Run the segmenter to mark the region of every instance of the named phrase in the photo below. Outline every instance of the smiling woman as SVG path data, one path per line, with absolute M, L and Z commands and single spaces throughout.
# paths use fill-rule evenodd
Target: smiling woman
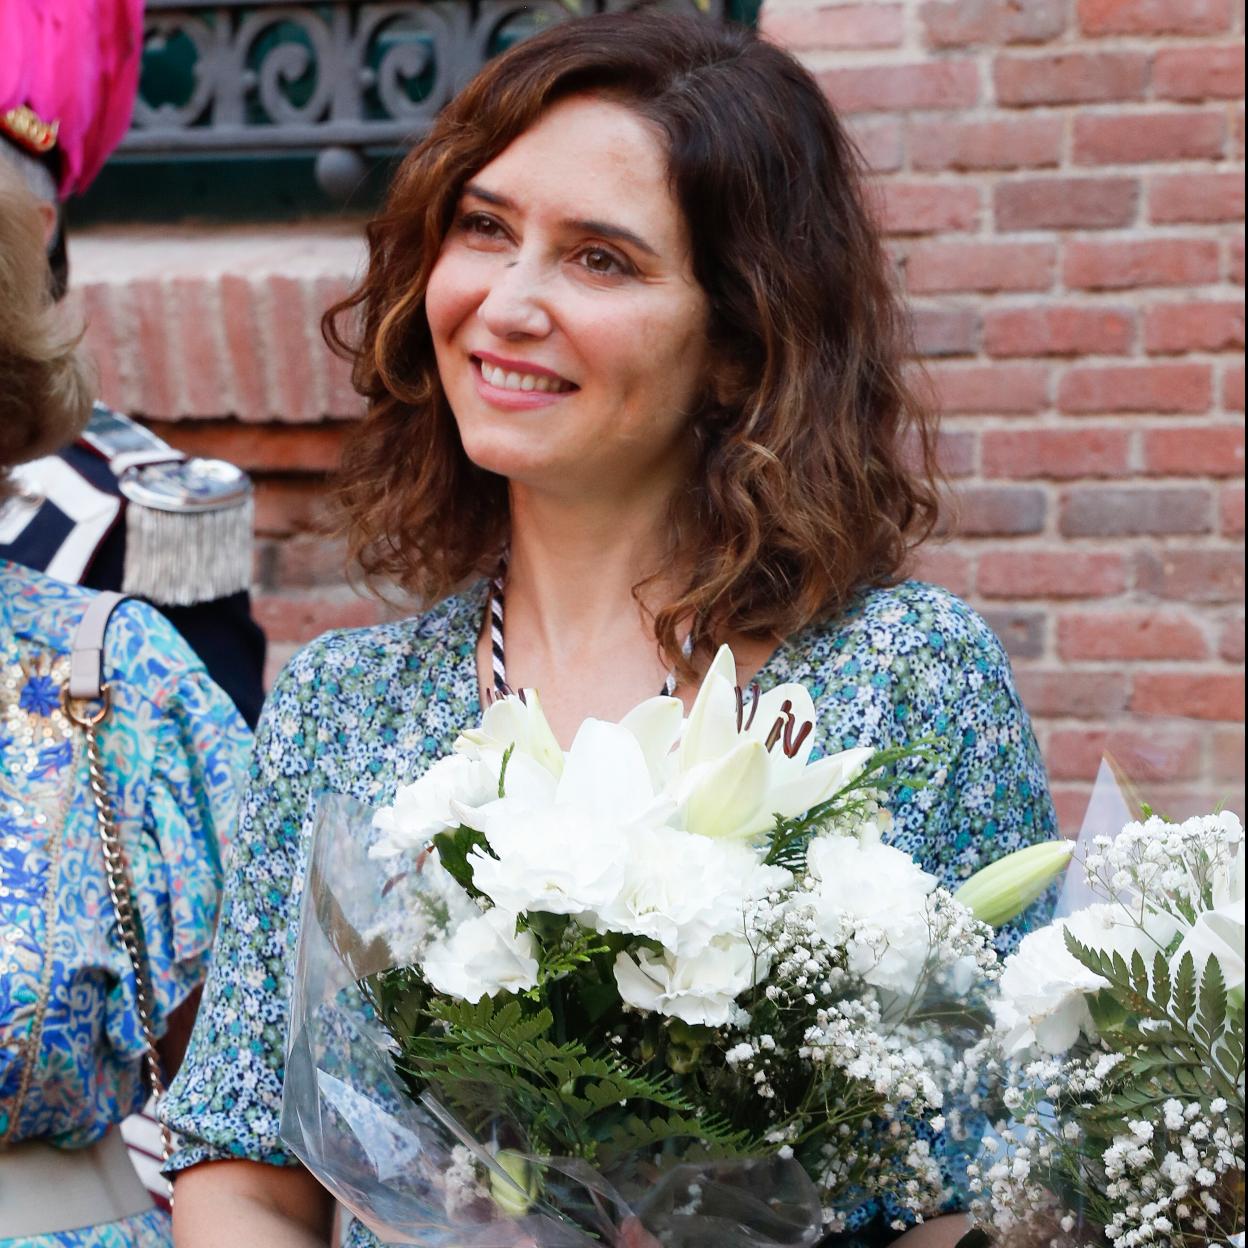
M 804 683 L 812 692 L 811 757 L 932 740 L 932 751 L 898 765 L 891 795 L 894 842 L 950 886 L 1001 854 L 1054 834 L 1054 816 L 1034 737 L 1001 646 L 978 615 L 943 590 L 904 579 L 907 555 L 936 522 L 931 420 L 906 383 L 904 321 L 860 186 L 857 155 L 814 80 L 792 58 L 746 31 L 649 12 L 563 22 L 497 58 L 451 103 L 399 171 L 384 212 L 369 226 L 369 267 L 359 289 L 326 317 L 329 340 L 348 356 L 369 409 L 349 448 L 341 489 L 353 551 L 370 577 L 411 591 L 424 613 L 396 624 L 322 637 L 294 659 L 276 685 L 262 722 L 211 979 L 189 1056 L 165 1111 L 186 1145 L 176 1157 L 178 1241 L 187 1248 L 236 1239 L 269 1245 L 325 1243 L 328 1200 L 279 1139 L 288 999 L 314 795 L 331 790 L 383 807 L 477 722 L 483 695 L 507 684 L 537 688 L 557 744 L 566 746 L 587 718 L 614 720 L 663 685 L 686 704 L 721 644 L 731 645 L 741 687 Z M 898 1213 L 869 1205 L 847 1212 L 850 1226 L 882 1243 Z M 953 1242 L 963 1228 L 956 1218 L 908 1232 L 933 1244 Z M 956 1210 L 956 1156 L 938 1140 Z M 352 1248 L 376 1242 L 356 1225 Z

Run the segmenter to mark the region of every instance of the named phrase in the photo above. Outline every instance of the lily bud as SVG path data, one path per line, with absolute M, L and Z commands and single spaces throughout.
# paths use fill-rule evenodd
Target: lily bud
M 490 1195 L 501 1211 L 509 1216 L 520 1217 L 527 1213 L 537 1198 L 539 1184 L 538 1175 L 525 1157 L 514 1150 L 504 1149 L 494 1159 L 512 1182 L 491 1171 L 490 1176 Z
M 1015 918 L 1042 895 L 1051 882 L 1067 867 L 1075 848 L 1074 843 L 1066 840 L 1056 840 L 1033 845 L 1009 854 L 977 872 L 956 891 L 955 899 L 972 911 L 977 920 L 997 928 Z

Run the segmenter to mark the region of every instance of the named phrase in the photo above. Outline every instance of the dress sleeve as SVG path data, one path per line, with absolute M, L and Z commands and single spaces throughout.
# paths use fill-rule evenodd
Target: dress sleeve
M 204 980 L 221 895 L 223 850 L 232 828 L 252 737 L 227 696 L 216 686 L 173 629 L 151 609 L 140 604 L 126 604 L 109 639 L 121 706 L 104 735 L 107 773 L 112 776 L 134 775 L 134 809 L 125 799 L 116 804 L 133 877 L 133 892 L 143 932 L 157 1035 L 164 1034 L 170 1015 Z M 107 997 L 105 1025 L 113 1052 L 137 1058 L 145 1047 L 137 1022 L 133 977 L 125 968 Z
M 911 665 L 913 678 L 893 710 L 897 739 L 912 741 L 926 738 L 934 744 L 935 766 L 922 766 L 928 781 L 921 789 L 905 785 L 904 766 L 893 802 L 899 842 L 949 887 L 955 888 L 981 868 L 1016 849 L 1059 836 L 1044 765 L 1032 725 L 1018 694 L 1009 659 L 991 628 L 964 603 L 949 597 L 929 623 L 923 640 L 929 660 L 916 651 Z M 1055 889 L 1023 916 L 998 930 L 996 944 L 1002 956 L 1016 945 L 1022 933 L 1051 916 Z
M 305 818 L 308 813 L 319 728 L 312 703 L 318 683 L 314 647 L 297 656 L 278 679 L 262 714 L 236 831 L 227 861 L 223 906 L 206 987 L 186 1057 L 160 1112 L 181 1141 L 165 1172 L 172 1173 L 210 1160 L 245 1159 L 286 1166 L 297 1160 L 278 1143 L 291 968 L 297 937 L 305 852 Z

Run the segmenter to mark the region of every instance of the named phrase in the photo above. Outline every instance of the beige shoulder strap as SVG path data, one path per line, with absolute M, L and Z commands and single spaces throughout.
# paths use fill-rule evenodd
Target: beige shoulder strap
M 105 636 L 110 618 L 118 606 L 127 599 L 125 595 L 105 591 L 93 598 L 83 615 L 73 639 L 69 683 L 69 696 L 74 700 L 93 701 L 101 699 L 103 687 L 103 652 Z

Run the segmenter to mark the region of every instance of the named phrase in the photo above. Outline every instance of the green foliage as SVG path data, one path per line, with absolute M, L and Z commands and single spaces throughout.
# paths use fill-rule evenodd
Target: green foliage
M 629 1152 L 679 1140 L 696 1145 L 711 1156 L 740 1156 L 752 1152 L 751 1138 L 712 1115 L 702 1114 L 669 1077 L 630 1069 L 617 1057 L 591 1055 L 580 1041 L 554 1041 L 555 1016 L 549 1008 L 526 1001 L 463 1003 L 434 997 L 424 1004 L 425 1027 L 396 1035 L 401 1050 L 396 1065 L 415 1091 L 430 1088 L 473 1129 L 483 1128 L 497 1116 L 527 1129 L 526 1151 L 604 1161 Z
M 1200 974 L 1189 951 L 1173 970 L 1160 950 L 1153 956 L 1151 972 L 1141 953 L 1135 951 L 1129 964 L 1120 954 L 1101 951 L 1082 944 L 1067 930 L 1064 935 L 1067 949 L 1082 965 L 1108 982 L 1107 988 L 1089 998 L 1091 1013 L 1104 1042 L 1126 1058 L 1114 1071 L 1103 1094 L 1093 1104 L 1074 1107 L 1093 1143 L 1127 1132 L 1130 1120 L 1159 1120 L 1163 1104 L 1173 1098 L 1207 1107 L 1214 1098 L 1224 1098 L 1241 1128 L 1244 1114 L 1244 1020 L 1241 1012 L 1230 1010 L 1224 976 L 1216 958 L 1209 958 Z
M 433 839 L 441 864 L 458 884 L 474 898 L 479 898 L 484 895 L 473 885 L 473 871 L 468 859 L 473 850 L 480 849 L 494 857 L 485 836 L 477 830 L 462 825 L 456 828 L 437 834 Z

